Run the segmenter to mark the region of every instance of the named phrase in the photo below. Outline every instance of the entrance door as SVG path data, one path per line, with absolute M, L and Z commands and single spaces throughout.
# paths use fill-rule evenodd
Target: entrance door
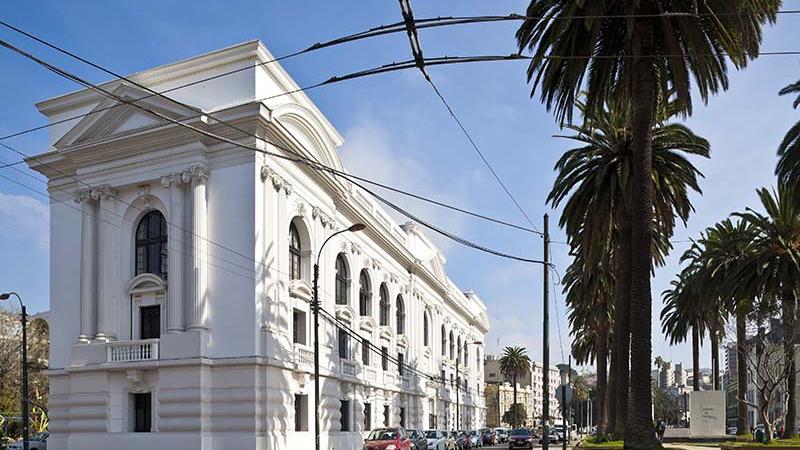
M 155 305 L 153 306 L 145 306 L 140 308 L 140 339 L 149 339 L 160 338 L 160 305 Z

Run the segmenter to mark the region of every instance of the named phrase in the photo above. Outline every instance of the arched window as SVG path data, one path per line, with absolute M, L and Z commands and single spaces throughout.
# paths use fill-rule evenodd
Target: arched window
M 444 325 L 442 325 L 441 328 L 441 356 L 446 356 L 447 343 L 447 339 L 446 330 Z
M 449 334 L 449 357 L 452 361 L 453 360 L 455 356 L 455 341 L 454 336 L 452 330 L 451 330 Z
M 404 334 L 404 325 L 405 319 L 404 302 L 402 296 L 398 295 L 397 299 L 396 312 L 396 331 L 398 335 Z
M 338 305 L 348 305 L 348 284 L 349 276 L 347 264 L 342 254 L 338 254 L 336 260 L 335 296 L 335 303 Z
M 388 289 L 385 283 L 382 283 L 380 289 L 379 294 L 380 298 L 379 303 L 379 321 L 381 326 L 389 326 L 390 311 L 390 307 Z
M 464 357 L 463 361 L 465 366 L 468 366 L 469 361 L 469 357 L 468 348 L 469 346 L 465 341 L 464 346 Z
M 162 213 L 156 210 L 147 213 L 142 217 L 136 229 L 135 244 L 135 267 L 136 275 L 147 273 L 155 274 L 167 279 L 167 223 Z
M 427 313 L 423 313 L 423 345 L 426 347 L 430 346 L 429 345 L 429 322 Z
M 301 245 L 300 236 L 297 228 L 293 222 L 290 226 L 290 274 L 292 280 L 301 279 Z
M 461 360 L 461 351 L 462 347 L 461 338 L 459 335 L 457 342 L 457 353 L 456 357 L 459 363 Z
M 369 276 L 366 270 L 362 270 L 360 274 L 359 283 L 359 310 L 361 316 L 367 316 L 371 315 L 371 299 L 372 295 Z

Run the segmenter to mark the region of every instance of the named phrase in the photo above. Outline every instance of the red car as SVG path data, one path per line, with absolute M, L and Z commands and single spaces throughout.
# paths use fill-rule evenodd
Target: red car
M 408 434 L 402 427 L 390 427 L 388 428 L 380 428 L 372 430 L 365 440 L 363 450 L 412 450 L 412 443 Z

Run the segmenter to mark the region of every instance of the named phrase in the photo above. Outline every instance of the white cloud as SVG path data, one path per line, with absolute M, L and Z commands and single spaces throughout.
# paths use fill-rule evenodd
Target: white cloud
M 458 174 L 443 180 L 430 170 L 413 159 L 399 154 L 404 145 L 397 143 L 381 125 L 370 122 L 364 122 L 346 131 L 344 144 L 341 151 L 341 157 L 347 171 L 356 175 L 433 199 L 465 208 L 468 207 L 467 198 L 460 193 L 469 192 L 466 188 L 473 173 Z M 424 220 L 456 234 L 461 233 L 465 225 L 465 216 L 422 201 L 367 185 L 367 187 Z M 427 229 L 426 233 L 443 252 L 452 247 L 453 242 Z M 381 203 L 381 205 L 400 225 L 410 220 Z
M 49 244 L 49 210 L 47 205 L 31 196 L 0 193 L 0 238 L 32 243 L 42 248 L 47 248 Z

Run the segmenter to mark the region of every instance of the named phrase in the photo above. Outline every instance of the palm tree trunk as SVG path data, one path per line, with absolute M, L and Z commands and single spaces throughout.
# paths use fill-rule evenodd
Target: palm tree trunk
M 514 382 L 513 391 L 513 402 L 511 406 L 511 410 L 512 412 L 511 416 L 512 420 L 512 428 L 516 428 L 516 419 L 515 408 L 517 401 L 517 374 L 515 373 L 513 377 L 513 384 Z
M 745 402 L 747 390 L 746 345 L 747 347 L 746 324 L 746 312 L 737 312 L 736 321 L 737 357 L 737 397 L 738 401 L 737 418 L 737 434 L 746 434 L 748 430 L 747 415 L 747 406 Z
M 710 339 L 712 362 L 712 386 L 713 390 L 720 390 L 719 365 L 719 335 L 715 328 L 709 330 Z
M 606 401 L 607 409 L 607 421 L 606 428 L 601 431 L 606 435 L 612 436 L 615 428 L 616 412 L 616 386 L 617 358 L 615 349 L 613 345 L 614 341 L 612 336 L 612 345 L 610 351 L 610 360 L 608 380 L 608 385 Z
M 627 418 L 625 428 L 625 448 L 636 449 L 650 449 L 660 447 L 652 420 L 652 386 L 650 372 L 652 361 L 652 307 L 651 284 L 653 205 L 652 154 L 654 115 L 657 84 L 651 55 L 655 53 L 654 32 L 655 20 L 651 18 L 639 18 L 634 21 L 632 45 L 634 57 L 632 126 L 632 150 L 631 241 L 631 260 L 630 323 L 638 324 L 630 329 L 630 381 Z
M 700 391 L 700 377 L 701 379 L 700 370 L 699 345 L 700 338 L 699 333 L 697 326 L 692 326 L 692 343 L 693 373 L 693 391 Z
M 630 338 L 631 251 L 630 230 L 629 218 L 624 208 L 620 208 L 617 221 L 618 234 L 615 245 L 615 286 L 614 335 L 614 396 L 609 399 L 614 405 L 613 409 L 614 415 L 613 422 L 614 426 L 611 430 L 612 435 L 620 439 L 625 435 L 626 420 L 628 409 L 629 378 Z
M 597 354 L 596 356 L 597 376 L 595 396 L 597 404 L 597 424 L 598 430 L 604 430 L 606 425 L 606 402 L 607 380 L 608 346 L 608 326 L 607 303 L 603 300 L 600 304 L 601 311 L 599 313 L 600 319 L 597 328 Z
M 797 436 L 796 425 L 796 383 L 795 350 L 794 340 L 795 330 L 796 300 L 793 288 L 789 287 L 784 289 L 782 300 L 782 310 L 784 354 L 785 359 L 784 363 L 788 369 L 787 384 L 787 408 L 784 426 L 785 431 L 782 437 L 784 438 Z

